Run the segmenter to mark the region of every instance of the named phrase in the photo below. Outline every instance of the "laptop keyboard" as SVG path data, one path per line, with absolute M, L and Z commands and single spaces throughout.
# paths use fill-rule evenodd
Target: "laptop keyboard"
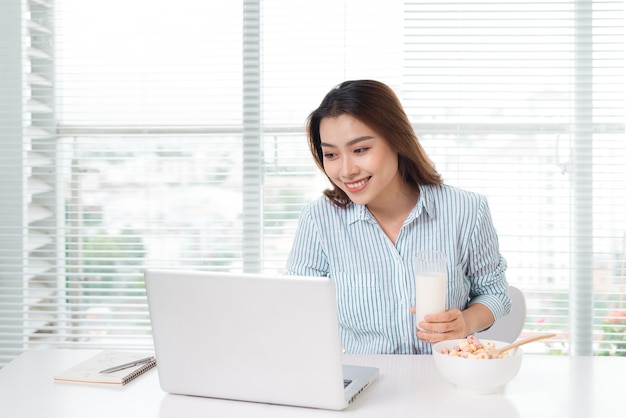
M 353 380 L 345 379 L 344 380 L 344 388 L 346 388 L 352 381 Z

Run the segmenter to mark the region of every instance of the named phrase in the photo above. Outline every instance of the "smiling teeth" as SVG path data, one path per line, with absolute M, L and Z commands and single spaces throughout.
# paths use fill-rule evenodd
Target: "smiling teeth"
M 346 186 L 350 188 L 356 188 L 360 187 L 365 184 L 368 180 L 369 179 L 365 179 L 361 181 L 356 183 L 346 183 Z

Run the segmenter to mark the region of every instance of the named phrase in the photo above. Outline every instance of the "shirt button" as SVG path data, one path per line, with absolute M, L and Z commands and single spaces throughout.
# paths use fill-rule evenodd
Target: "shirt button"
M 405 343 L 408 339 L 407 336 L 403 336 L 402 338 L 404 342 L 405 340 Z

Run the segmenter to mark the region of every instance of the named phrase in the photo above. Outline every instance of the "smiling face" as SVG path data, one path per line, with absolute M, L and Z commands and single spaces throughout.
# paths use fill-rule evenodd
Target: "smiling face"
M 364 205 L 382 207 L 392 204 L 403 188 L 403 182 L 398 171 L 398 157 L 396 152 L 392 150 L 387 141 L 361 121 L 349 115 L 344 114 L 337 117 L 328 117 L 321 120 L 320 125 L 320 135 L 324 170 L 326 174 L 336 186 L 343 190 L 354 203 Z

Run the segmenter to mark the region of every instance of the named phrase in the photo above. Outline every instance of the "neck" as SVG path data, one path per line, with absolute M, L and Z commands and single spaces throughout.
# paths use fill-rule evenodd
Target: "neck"
M 391 241 L 395 244 L 401 228 L 407 217 L 417 202 L 419 195 L 419 191 L 414 191 L 411 193 L 399 193 L 395 199 L 385 201 L 382 205 L 369 204 L 365 205 L 374 217 L 383 231 Z
M 371 202 L 365 206 L 378 219 L 392 219 L 401 217 L 403 222 L 417 202 L 419 197 L 419 190 L 415 190 L 407 187 L 387 197 L 382 202 Z

